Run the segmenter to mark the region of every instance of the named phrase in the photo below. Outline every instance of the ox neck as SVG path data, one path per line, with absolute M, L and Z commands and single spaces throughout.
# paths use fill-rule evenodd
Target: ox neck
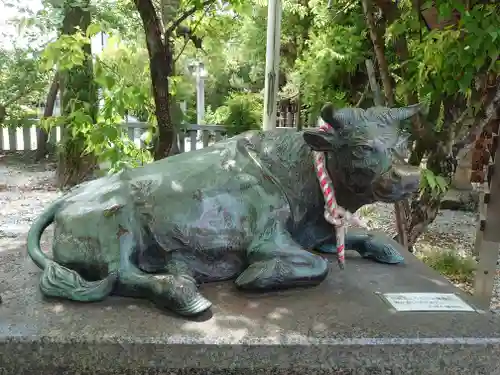
M 336 199 L 337 199 L 337 204 L 347 210 L 353 213 L 357 211 L 361 207 L 365 205 L 374 203 L 374 200 L 367 200 L 366 196 L 357 194 L 348 188 L 337 180 L 332 175 L 332 181 Z M 321 189 L 318 184 L 318 188 Z
M 324 199 L 325 204 L 333 212 L 338 205 L 351 212 L 356 212 L 362 205 L 373 203 L 371 200 L 367 200 L 365 196 L 361 196 L 352 191 L 331 174 L 327 164 L 335 163 L 334 159 L 328 162 L 326 154 L 323 154 L 321 160 L 316 159 L 314 165 L 319 184 L 318 186 Z M 319 126 L 319 131 L 331 131 L 332 126 L 325 122 Z M 336 167 L 341 167 L 337 165 Z
M 335 187 L 331 178 L 329 171 L 327 167 L 327 156 L 325 153 L 317 152 L 313 152 L 314 159 L 314 163 L 316 174 L 320 187 L 324 199 L 325 209 L 331 214 L 332 218 L 336 216 L 336 212 L 338 208 L 335 193 Z M 319 126 L 319 132 L 327 132 L 332 130 L 332 126 L 325 122 Z

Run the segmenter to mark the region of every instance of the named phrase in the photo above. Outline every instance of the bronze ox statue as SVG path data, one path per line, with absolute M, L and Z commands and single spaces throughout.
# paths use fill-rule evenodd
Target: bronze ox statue
M 320 114 L 323 120 L 332 125 L 331 131 L 278 129 L 270 131 L 249 131 L 203 149 L 174 156 L 134 169 L 129 169 L 79 185 L 51 204 L 32 225 L 28 237 L 28 254 L 43 271 L 39 287 L 44 295 L 80 301 L 99 301 L 111 294 L 149 298 L 162 307 L 184 316 L 197 315 L 209 309 L 212 303 L 199 292 L 199 284 L 233 279 L 238 288 L 245 290 L 269 290 L 318 285 L 329 273 L 329 263 L 319 254 L 310 251 L 336 245 L 334 231 L 323 215 L 325 203 L 313 167 L 312 150 L 325 153 L 328 173 L 333 182 L 338 205 L 354 213 L 362 205 L 378 201 L 393 202 L 409 197 L 419 187 L 420 171 L 406 163 L 400 153 L 400 146 L 405 143 L 397 123 L 415 114 L 420 106 L 397 108 L 374 107 L 367 110 L 348 108 L 336 110 L 327 103 Z M 402 261 L 395 242 L 386 237 L 357 232 L 346 236 L 346 248 L 358 251 L 361 255 L 381 262 L 396 263 Z M 51 223 L 55 224 L 51 259 L 40 248 L 40 236 Z

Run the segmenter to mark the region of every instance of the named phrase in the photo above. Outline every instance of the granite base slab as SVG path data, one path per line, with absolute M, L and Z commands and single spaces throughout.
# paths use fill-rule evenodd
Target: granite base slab
M 291 374 L 500 374 L 500 318 L 490 312 L 480 310 L 475 300 L 462 292 L 410 254 L 406 254 L 406 264 L 393 266 L 374 263 L 348 253 L 346 271 L 339 271 L 334 260 L 329 277 L 319 287 L 261 294 L 247 294 L 236 290 L 231 282 L 203 285 L 200 290 L 215 304 L 211 314 L 196 320 L 187 320 L 159 310 L 147 301 L 111 297 L 100 303 L 86 304 L 43 299 L 38 290 L 39 270 L 20 251 L 0 252 L 0 293 L 4 300 L 0 307 L 0 374 L 121 374 L 184 374 L 188 375 L 231 374 Z M 380 293 L 423 292 L 456 293 L 478 310 L 472 312 L 397 312 L 381 298 Z

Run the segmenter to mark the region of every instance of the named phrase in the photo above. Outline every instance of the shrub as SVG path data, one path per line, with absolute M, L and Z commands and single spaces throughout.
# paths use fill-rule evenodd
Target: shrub
M 224 125 L 227 129 L 228 136 L 232 136 L 249 130 L 261 128 L 263 109 L 263 103 L 261 95 L 254 93 L 233 93 L 225 100 L 224 105 L 218 108 L 215 112 L 207 110 L 205 117 L 205 122 Z
M 429 266 L 447 277 L 453 282 L 466 283 L 472 283 L 476 267 L 476 263 L 472 257 L 468 256 L 463 256 L 452 250 L 448 250 L 444 251 L 433 251 L 420 255 L 421 260 Z

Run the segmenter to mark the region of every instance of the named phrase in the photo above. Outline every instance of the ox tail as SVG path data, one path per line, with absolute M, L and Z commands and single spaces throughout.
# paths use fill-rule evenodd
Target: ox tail
M 27 241 L 27 248 L 28 254 L 35 264 L 43 270 L 40 282 L 40 288 L 43 294 L 50 297 L 56 297 L 85 302 L 97 301 L 101 300 L 110 295 L 117 279 L 116 274 L 111 274 L 103 280 L 95 281 L 87 281 L 75 271 L 61 265 L 51 259 L 41 250 L 40 243 L 41 237 L 45 229 L 54 222 L 55 216 L 64 202 L 64 197 L 52 203 L 35 221 L 32 225 L 29 231 Z

